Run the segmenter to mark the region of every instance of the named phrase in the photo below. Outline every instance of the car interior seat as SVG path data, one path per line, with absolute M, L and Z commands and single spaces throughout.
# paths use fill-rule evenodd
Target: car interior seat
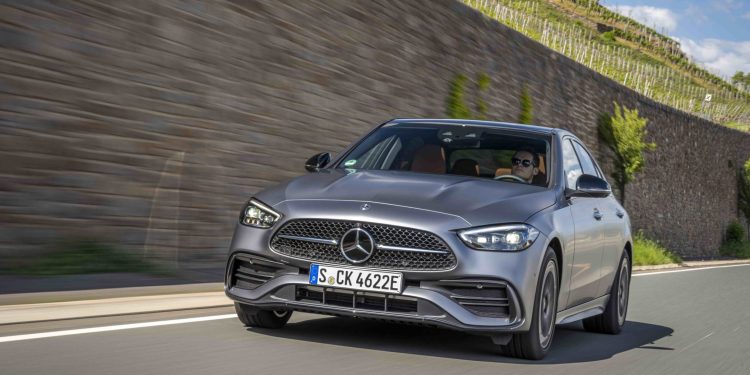
M 443 149 L 440 145 L 432 144 L 425 144 L 418 149 L 415 153 L 411 165 L 411 171 L 429 173 L 435 173 L 442 174 L 446 173 L 445 153 Z
M 479 177 L 479 164 L 475 160 L 469 159 L 458 159 L 454 164 L 451 170 L 452 175 L 453 174 L 470 176 Z

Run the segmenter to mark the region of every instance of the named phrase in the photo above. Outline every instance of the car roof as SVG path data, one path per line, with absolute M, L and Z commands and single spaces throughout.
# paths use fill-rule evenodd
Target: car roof
M 570 133 L 565 130 L 535 125 L 520 124 L 506 122 L 464 119 L 450 119 L 428 118 L 396 118 L 387 122 L 382 126 L 389 126 L 407 124 L 431 124 L 438 125 L 442 124 L 449 125 L 461 125 L 486 126 L 519 131 L 548 134 Z

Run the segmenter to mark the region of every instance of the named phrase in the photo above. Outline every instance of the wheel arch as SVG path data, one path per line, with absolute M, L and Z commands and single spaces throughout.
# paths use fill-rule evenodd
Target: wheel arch
M 629 261 L 629 269 L 632 275 L 633 259 L 633 249 L 631 241 L 627 241 L 624 250 L 627 252 Z
M 561 241 L 557 237 L 553 237 L 549 242 L 548 246 L 553 249 L 557 258 L 557 265 L 559 277 L 558 278 L 558 292 L 561 285 L 563 277 L 563 250 Z

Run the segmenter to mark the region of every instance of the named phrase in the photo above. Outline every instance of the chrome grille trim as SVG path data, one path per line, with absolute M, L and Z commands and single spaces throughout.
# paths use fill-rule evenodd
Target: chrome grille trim
M 378 244 L 376 247 L 379 249 L 393 251 L 397 251 L 418 252 L 422 253 L 443 254 L 447 254 L 447 251 L 439 250 L 425 249 L 411 248 L 394 246 L 382 245 Z
M 334 245 L 338 245 L 338 241 L 337 240 L 317 238 L 305 237 L 287 235 L 279 234 L 278 237 L 292 240 L 305 241 L 309 242 L 325 244 Z

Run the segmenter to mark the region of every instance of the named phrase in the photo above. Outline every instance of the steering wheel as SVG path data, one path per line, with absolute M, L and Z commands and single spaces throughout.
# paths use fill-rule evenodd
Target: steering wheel
M 527 181 L 518 176 L 510 174 L 504 174 L 506 175 L 502 175 L 494 177 L 495 180 L 510 180 L 514 182 L 528 183 L 527 182 Z

